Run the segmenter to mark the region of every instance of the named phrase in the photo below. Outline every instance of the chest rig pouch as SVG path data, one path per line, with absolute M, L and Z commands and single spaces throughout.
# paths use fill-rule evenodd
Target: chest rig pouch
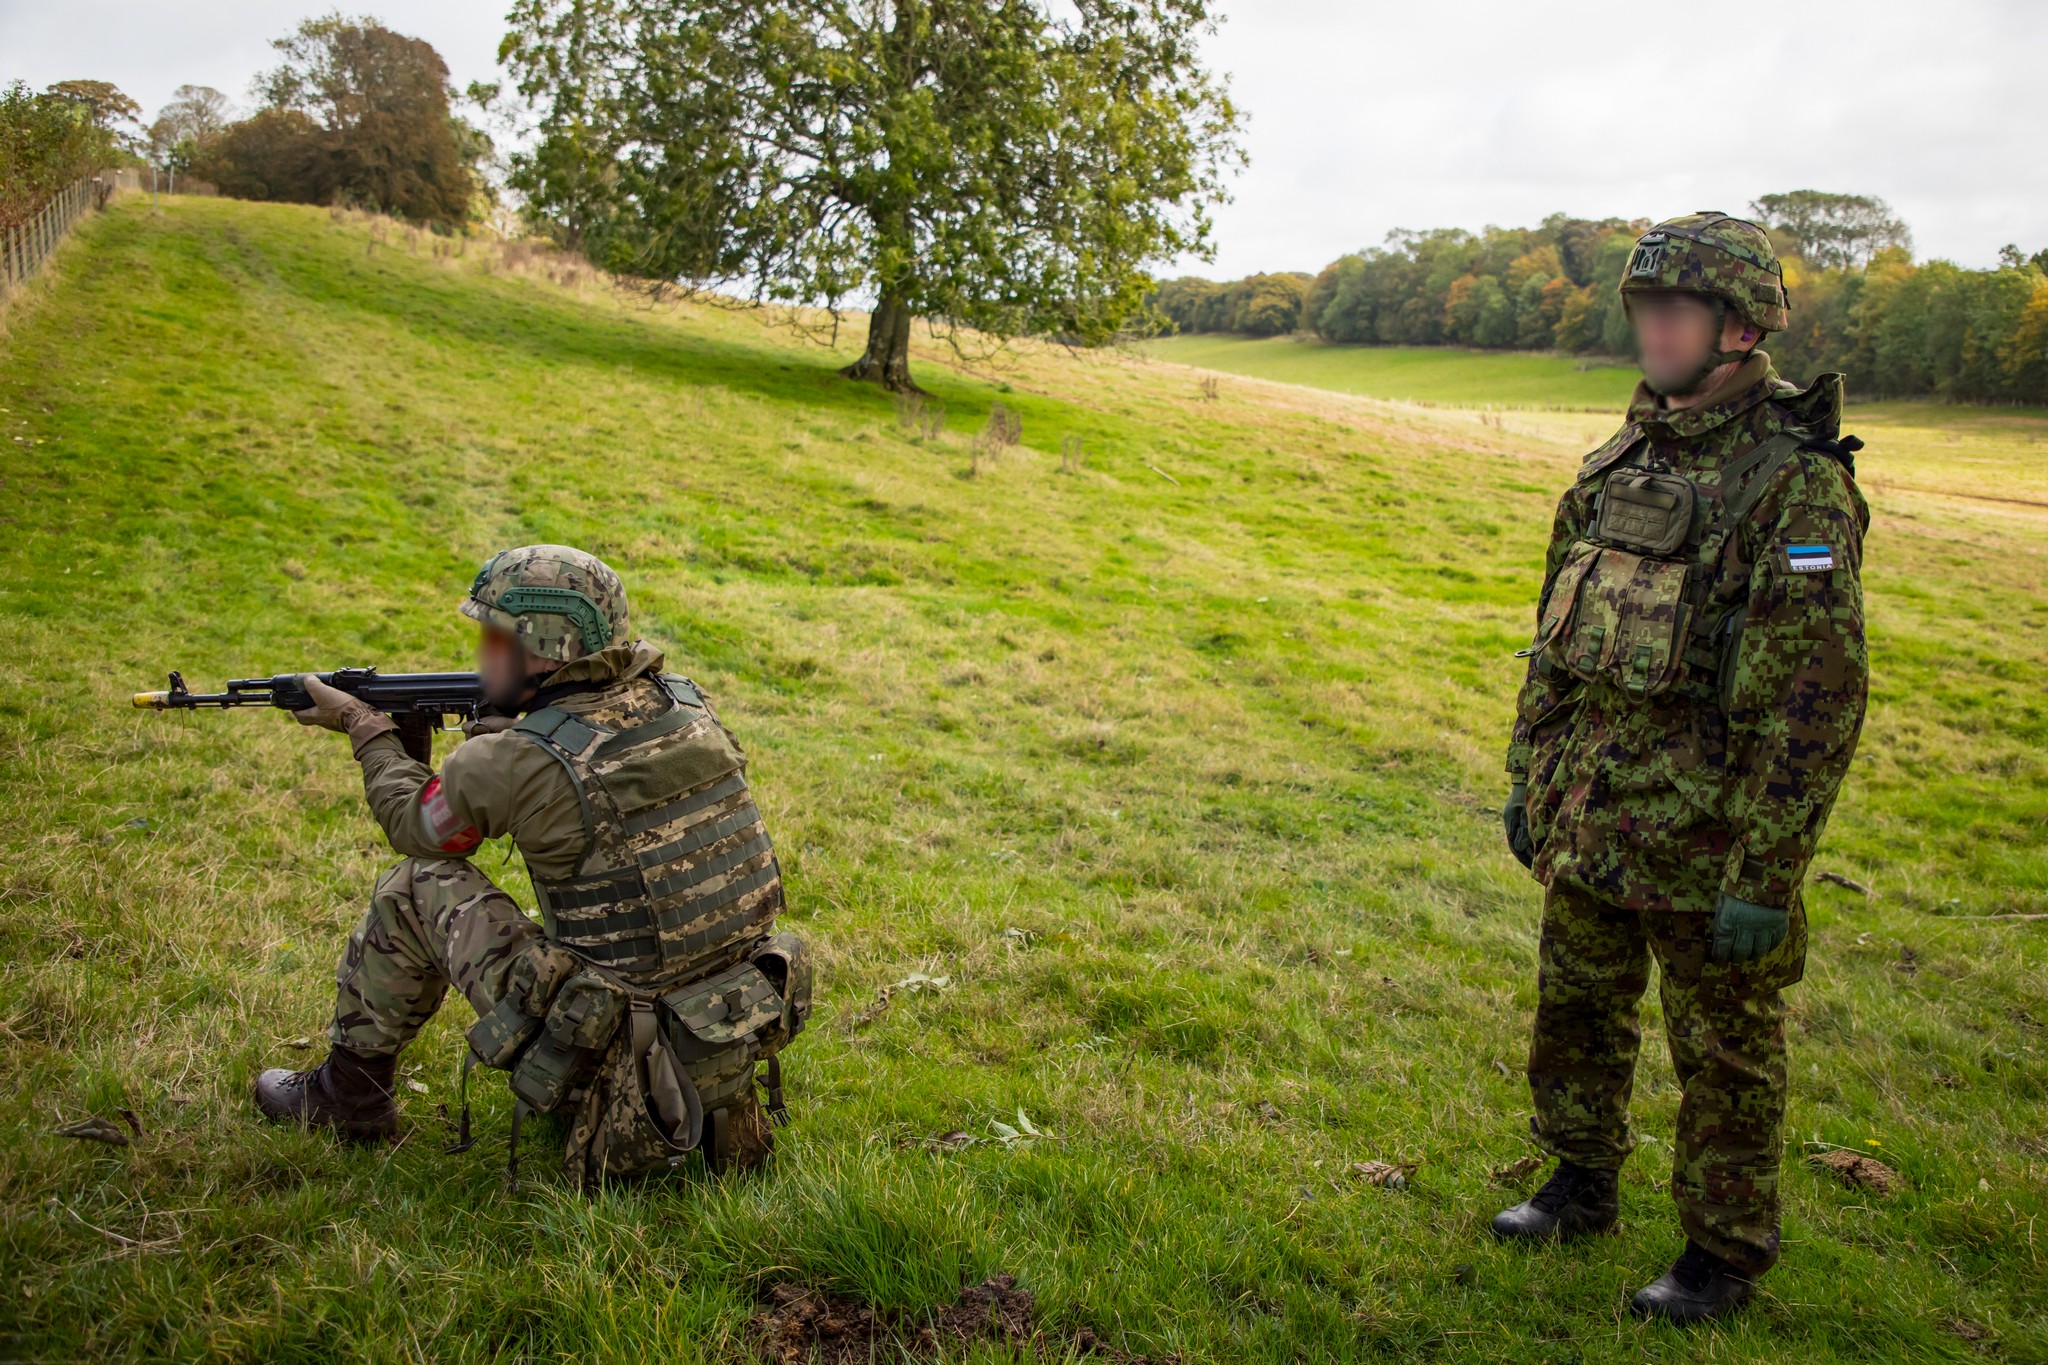
M 1623 465 L 1607 475 L 1588 537 L 1573 544 L 1545 603 L 1536 639 L 1525 653 L 1541 652 L 1547 665 L 1587 682 L 1609 681 L 1632 701 L 1642 702 L 1668 692 L 1681 676 L 1693 617 L 1693 548 L 1700 498 L 1693 482 L 1681 476 Z

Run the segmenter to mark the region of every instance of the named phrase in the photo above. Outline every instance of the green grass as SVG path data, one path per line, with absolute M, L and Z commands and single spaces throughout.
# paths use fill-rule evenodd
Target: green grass
M 1619 413 L 1632 393 L 1637 374 L 1631 369 L 1548 353 L 1479 351 L 1437 347 L 1329 345 L 1298 337 L 1257 339 L 1220 335 L 1183 335 L 1144 343 L 1142 353 L 1181 364 L 1375 398 L 1448 405 L 1518 408 L 1558 408 Z
M 578 274 L 472 245 L 459 260 L 360 220 L 305 209 L 166 199 L 160 215 L 131 199 L 85 226 L 0 338 L 0 785 L 0 1356 L 39 1359 L 740 1359 L 761 1286 L 791 1278 L 914 1312 L 997 1270 L 1020 1274 L 1055 1330 L 1086 1324 L 1123 1349 L 1201 1360 L 2047 1360 L 2048 1002 L 2040 924 L 1966 917 L 2048 910 L 2048 520 L 2031 508 L 1945 496 L 1940 442 L 1914 458 L 1930 488 L 1885 496 L 1869 546 L 1875 699 L 1862 754 L 1819 861 L 1877 892 L 1812 891 L 1813 965 L 1795 994 L 1785 1262 L 1747 1316 L 1708 1334 L 1635 1325 L 1622 1306 L 1680 1247 L 1663 1186 L 1678 1093 L 1660 1042 L 1648 1046 L 1635 1109 L 1652 1141 L 1623 1178 L 1625 1230 L 1590 1246 L 1529 1252 L 1491 1243 L 1492 1170 L 1522 1155 L 1538 894 L 1500 846 L 1500 756 L 1550 509 L 1590 418 L 1445 413 L 1230 381 L 1212 402 L 1175 366 L 1030 348 L 987 378 L 918 355 L 951 420 L 938 441 L 909 440 L 882 395 L 832 376 L 843 355 L 715 308 L 648 308 Z M 789 877 L 791 926 L 819 949 L 823 1000 L 789 1065 L 797 1121 L 767 1175 L 718 1187 L 690 1175 L 587 1200 L 563 1189 L 543 1135 L 516 1196 L 499 1179 L 510 1106 L 500 1077 L 482 1076 L 479 1148 L 442 1154 L 467 1007 L 452 1003 L 408 1057 L 407 1141 L 370 1152 L 254 1122 L 246 1092 L 259 1067 L 317 1057 L 335 958 L 389 852 L 365 812 L 345 743 L 272 714 L 138 715 L 125 699 L 175 665 L 196 683 L 318 664 L 460 667 L 470 639 L 452 604 L 488 552 L 537 539 L 587 545 L 624 572 L 640 628 L 709 689 L 742 737 Z M 1878 1148 L 1912 1183 L 1888 1203 L 1840 1190 L 1795 1161 L 1808 1139 Z M 967 438 L 996 400 L 1022 411 L 1024 445 L 968 478 Z M 1012 1118 L 1020 1106 L 1053 1140 L 936 1153 L 918 1140 Z M 57 1123 L 129 1107 L 147 1131 L 127 1150 L 53 1136 Z M 920 969 L 953 982 L 857 1022 L 882 988 Z M 1410 1189 L 1382 1192 L 1346 1175 L 1363 1159 L 1419 1162 Z M 516 860 L 492 846 L 481 861 L 526 897 Z M 2014 416 L 1996 430 L 2019 450 L 2047 424 Z M 1064 437 L 1085 442 L 1085 468 L 1059 471 Z

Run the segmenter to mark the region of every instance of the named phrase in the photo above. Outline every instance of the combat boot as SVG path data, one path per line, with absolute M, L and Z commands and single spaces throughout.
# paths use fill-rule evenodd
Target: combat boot
M 352 1140 L 373 1141 L 396 1136 L 400 1115 L 394 1097 L 397 1055 L 369 1055 L 336 1045 L 326 1060 L 315 1068 L 299 1072 L 280 1068 L 265 1070 L 257 1079 L 254 1091 L 255 1103 L 264 1116 L 274 1121 L 331 1127 Z
M 1604 1232 L 1618 1221 L 1618 1177 L 1615 1171 L 1597 1170 L 1562 1160 L 1546 1184 L 1527 1201 L 1500 1212 L 1492 1221 L 1492 1231 L 1504 1240 L 1556 1240 Z
M 1630 1305 L 1639 1315 L 1683 1324 L 1709 1320 L 1730 1314 L 1748 1300 L 1754 1292 L 1754 1281 L 1714 1254 L 1689 1241 L 1670 1271 L 1635 1294 Z

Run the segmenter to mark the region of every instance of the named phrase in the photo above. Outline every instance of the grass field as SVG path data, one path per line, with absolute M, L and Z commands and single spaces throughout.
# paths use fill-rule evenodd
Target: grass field
M 1785 1261 L 1749 1314 L 1711 1333 L 1636 1325 L 1623 1305 L 1681 1245 L 1663 1188 L 1677 1095 L 1661 1042 L 1646 1047 L 1621 1233 L 1585 1247 L 1530 1252 L 1492 1244 L 1485 1220 L 1530 1185 L 1489 1175 L 1522 1156 L 1538 893 L 1500 845 L 1501 750 L 1551 508 L 1597 416 L 1436 410 L 1233 378 L 1206 401 L 1194 372 L 1158 360 L 1023 349 L 998 373 L 970 375 L 930 347 L 917 360 L 950 414 L 942 437 L 913 440 L 881 393 L 833 377 L 842 357 L 741 314 L 639 304 L 581 273 L 299 208 L 166 199 L 160 215 L 131 199 L 87 224 L 0 337 L 0 784 L 0 1357 L 45 1360 L 746 1360 L 759 1296 L 790 1281 L 921 1314 L 996 1271 L 1034 1292 L 1054 1359 L 1084 1326 L 1119 1350 L 1194 1361 L 2047 1360 L 2048 923 L 1981 917 L 2048 910 L 2048 512 L 1998 495 L 2045 501 L 2041 419 L 1922 410 L 1870 413 L 1872 712 L 1862 751 L 1818 864 L 1873 888 L 1814 887 L 1809 979 L 1795 991 Z M 537 539 L 586 545 L 623 570 L 640 628 L 711 692 L 744 740 L 789 879 L 792 927 L 819 949 L 823 1002 L 788 1066 L 797 1121 L 765 1176 L 719 1186 L 689 1175 L 588 1200 L 563 1189 L 542 1136 L 516 1195 L 500 1179 L 510 1107 L 501 1078 L 481 1076 L 478 1149 L 443 1155 L 467 1007 L 452 1003 L 407 1057 L 407 1140 L 367 1152 L 253 1122 L 246 1092 L 259 1067 L 317 1058 L 336 954 L 390 854 L 367 816 L 346 744 L 272 714 L 138 715 L 126 698 L 177 666 L 195 683 L 314 665 L 465 667 L 470 637 L 452 606 L 487 553 Z M 1809 1141 L 1876 1151 L 1910 1182 L 1889 1201 L 1841 1188 L 1796 1160 Z M 997 400 L 1022 412 L 1023 444 L 970 478 L 967 439 Z M 143 1134 L 124 1149 L 55 1136 L 58 1124 L 130 1109 Z M 1351 1174 L 1372 1159 L 1417 1165 L 1405 1190 L 1378 1189 Z M 517 858 L 488 846 L 481 861 L 525 899 Z M 877 996 L 917 971 L 946 988 Z M 1047 1138 L 1005 1142 L 1020 1108 Z
M 1456 406 L 1616 411 L 1624 406 L 1636 380 L 1633 370 L 1561 355 L 1432 347 L 1327 345 L 1296 336 L 1259 339 L 1221 335 L 1182 335 L 1143 343 L 1140 353 L 1181 364 L 1375 398 Z

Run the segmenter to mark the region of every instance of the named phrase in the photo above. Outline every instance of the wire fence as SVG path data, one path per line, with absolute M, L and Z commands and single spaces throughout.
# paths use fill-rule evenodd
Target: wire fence
M 57 192 L 22 222 L 0 228 L 0 302 L 34 276 L 84 213 L 104 206 L 113 188 L 100 176 L 86 176 Z

